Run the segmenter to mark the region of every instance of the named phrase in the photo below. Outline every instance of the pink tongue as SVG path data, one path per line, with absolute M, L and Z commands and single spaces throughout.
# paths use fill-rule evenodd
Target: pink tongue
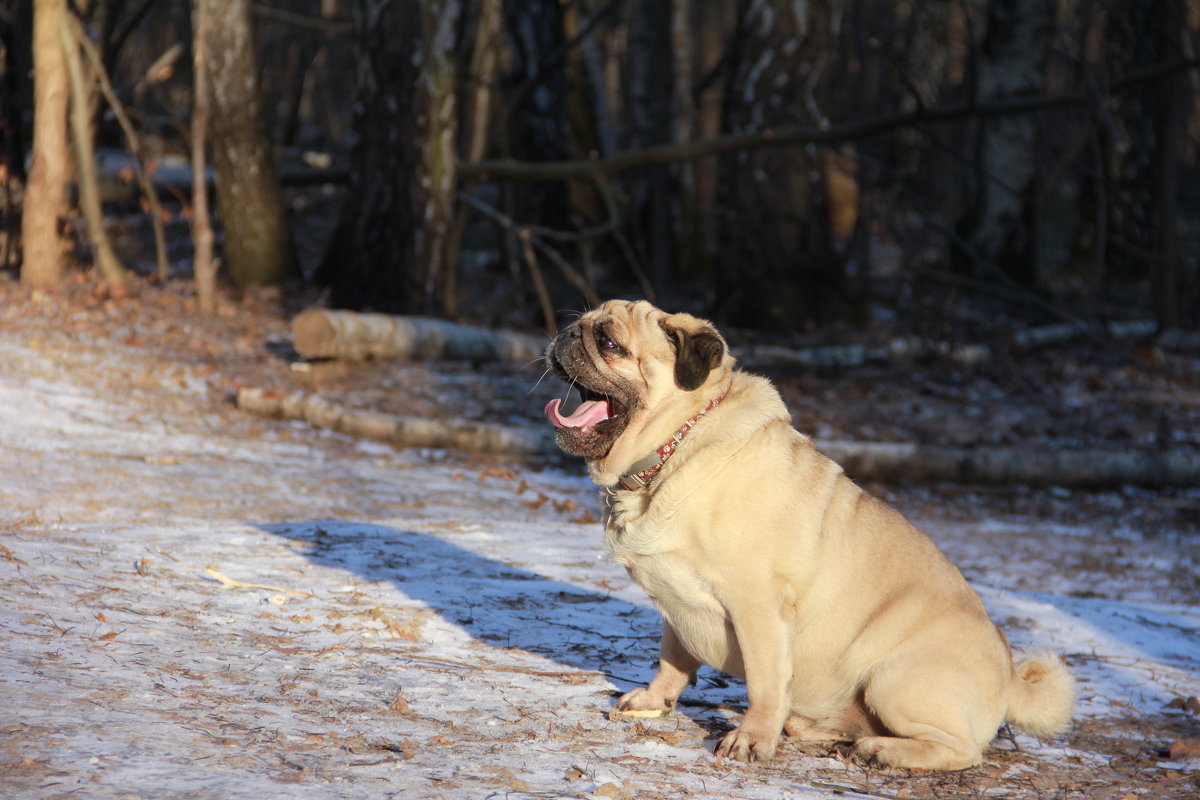
M 545 414 L 549 420 L 555 427 L 564 428 L 589 428 L 609 418 L 608 401 L 586 401 L 581 404 L 574 414 L 564 417 L 559 411 L 561 401 L 557 398 L 550 401 L 545 407 Z

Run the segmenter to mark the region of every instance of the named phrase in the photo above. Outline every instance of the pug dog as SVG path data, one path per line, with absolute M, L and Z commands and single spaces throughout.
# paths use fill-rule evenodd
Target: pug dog
M 702 663 L 745 679 L 749 703 L 740 725 L 718 744 L 715 755 L 751 762 L 771 759 L 783 733 L 803 739 L 853 742 L 849 756 L 882 768 L 960 770 L 981 762 L 983 749 L 1006 721 L 1036 736 L 1050 736 L 1068 725 L 1074 704 L 1074 679 L 1053 652 L 1034 652 L 1014 662 L 1006 637 L 989 618 L 976 592 L 933 542 L 891 507 L 863 491 L 794 427 L 781 397 L 768 380 L 738 370 L 724 340 L 711 323 L 684 313 L 669 314 L 644 301 L 608 301 L 559 332 L 544 354 L 548 368 L 582 396 L 570 414 L 556 398 L 544 408 L 562 450 L 583 457 L 606 502 L 605 547 L 652 599 L 664 619 L 658 670 L 649 684 L 618 698 L 616 711 L 651 715 L 670 711 Z

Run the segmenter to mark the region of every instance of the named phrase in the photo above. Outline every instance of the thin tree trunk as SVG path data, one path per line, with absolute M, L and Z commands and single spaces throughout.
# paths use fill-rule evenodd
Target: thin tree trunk
M 727 16 L 731 13 L 730 5 L 722 0 L 701 0 L 696 4 L 697 26 L 694 45 L 696 74 L 712 77 L 696 99 L 693 137 L 687 141 L 714 139 L 722 134 L 722 109 L 724 105 L 725 70 L 720 67 L 726 45 Z M 693 255 L 684 262 L 700 261 L 699 267 L 694 270 L 706 275 L 717 262 L 719 254 L 718 240 L 720 207 L 719 190 L 720 162 L 715 156 L 696 159 L 694 166 L 696 215 L 696 233 L 689 245 Z M 696 92 L 697 86 L 688 86 L 687 92 Z
M 193 109 L 191 126 L 192 168 L 192 229 L 194 244 L 193 273 L 196 285 L 198 306 L 201 313 L 212 314 L 216 312 L 216 288 L 218 264 L 214 257 L 214 235 L 209 212 L 209 203 L 206 173 L 206 151 L 210 101 L 206 58 L 208 21 L 208 10 L 203 0 L 194 0 L 193 6 Z
M 60 233 L 60 219 L 64 209 L 70 161 L 67 131 L 68 79 L 60 32 L 67 13 L 65 0 L 34 0 L 33 46 L 35 114 L 31 164 L 23 207 L 22 225 L 23 261 L 21 277 L 22 284 L 42 288 L 54 287 L 60 283 L 63 271 L 63 240 Z
M 223 251 L 233 279 L 240 288 L 250 284 L 278 284 L 295 278 L 298 274 L 276 163 L 265 129 L 261 105 L 261 91 L 251 33 L 250 0 L 198 0 L 205 8 L 207 23 L 205 57 L 210 81 L 212 158 L 217 177 L 216 194 L 217 208 L 224 232 Z
M 673 109 L 672 142 L 681 144 L 696 138 L 697 107 L 693 93 L 694 88 L 693 71 L 695 51 L 691 0 L 673 0 L 671 12 L 671 47 L 673 74 Z M 692 162 L 682 162 L 675 166 L 677 174 L 677 188 L 675 192 L 675 212 L 672 216 L 676 274 L 687 276 L 693 272 L 698 253 L 699 231 L 696 164 Z
M 82 59 L 67 15 L 63 19 L 60 29 L 60 39 L 65 58 L 71 90 L 69 121 L 73 139 L 76 170 L 76 184 L 78 188 L 80 205 L 93 260 L 101 275 L 108 281 L 119 282 L 127 278 L 127 272 L 114 251 L 103 220 L 103 213 L 95 165 L 92 119 L 95 93 L 91 86 L 90 74 L 85 77 Z
M 165 281 L 168 276 L 168 263 L 166 239 L 158 196 L 146 167 L 144 146 L 111 84 L 108 72 L 97 49 L 88 38 L 81 22 L 73 19 L 71 25 L 74 40 L 85 52 L 100 90 L 124 134 L 134 163 L 134 168 L 147 205 L 155 243 L 157 272 L 160 280 Z M 103 197 L 103 176 L 98 177 Z
M 677 110 L 673 80 L 672 33 L 672 4 L 658 0 L 637 0 L 632 5 L 631 34 L 628 50 L 630 141 L 635 148 L 666 144 L 677 140 L 673 126 L 673 111 Z M 631 197 L 629 217 L 636 233 L 636 240 L 656 291 L 662 291 L 670 282 L 674 258 L 672 228 L 671 170 L 667 165 L 657 165 L 646 170 L 640 175 L 627 176 L 627 192 Z
M 458 230 L 453 226 L 457 175 L 458 97 L 455 52 L 456 35 L 461 11 L 460 0 L 427 0 L 421 5 L 426 47 L 425 53 L 424 90 L 429 103 L 427 124 L 423 140 L 418 142 L 424 178 L 429 182 L 429 191 L 419 212 L 423 222 L 417 230 L 415 264 L 423 274 L 425 305 L 431 306 L 446 287 L 446 275 L 458 267 L 446 263 L 447 239 Z

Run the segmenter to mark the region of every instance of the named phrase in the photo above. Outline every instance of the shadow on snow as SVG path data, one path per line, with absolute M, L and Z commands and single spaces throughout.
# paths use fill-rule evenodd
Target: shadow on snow
M 500 647 L 517 648 L 581 670 L 602 671 L 623 684 L 642 684 L 650 678 L 656 661 L 661 620 L 655 610 L 577 585 L 558 581 L 485 557 L 432 535 L 375 524 L 335 520 L 318 520 L 256 526 L 260 529 L 301 545 L 307 558 L 319 565 L 350 571 L 370 582 L 392 582 L 403 594 L 422 603 L 475 638 Z

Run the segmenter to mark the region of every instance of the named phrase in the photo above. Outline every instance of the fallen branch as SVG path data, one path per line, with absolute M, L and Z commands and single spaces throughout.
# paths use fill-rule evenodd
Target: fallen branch
M 605 672 L 594 670 L 578 670 L 552 671 L 492 664 L 475 664 L 443 658 L 409 656 L 406 661 L 426 665 L 432 665 L 436 668 L 444 668 L 463 669 L 475 671 L 512 673 L 544 677 L 560 677 L 574 679 L 597 677 L 607 677 Z
M 237 393 L 238 408 L 263 416 L 303 421 L 313 425 L 352 435 L 409 446 L 459 449 L 472 452 L 515 455 L 547 454 L 557 452 L 549 430 L 508 426 L 457 419 L 441 420 L 401 416 L 351 409 L 309 393 L 299 392 L 288 395 L 278 395 L 256 388 L 243 388 Z
M 274 591 L 304 597 L 314 597 L 311 593 L 270 585 L 255 583 L 250 583 L 227 577 L 213 568 L 208 566 L 205 571 L 211 577 L 228 587 L 233 588 L 239 588 Z
M 620 153 L 604 158 L 532 162 L 503 159 L 461 162 L 458 166 L 458 176 L 495 180 L 555 180 L 588 179 L 661 164 L 692 160 L 737 151 L 761 148 L 819 144 L 826 145 L 866 138 L 906 128 L 915 128 L 970 119 L 977 120 L 1045 111 L 1058 111 L 1068 107 L 1096 105 L 1096 97 L 1089 92 L 1003 98 L 990 103 L 933 108 L 920 108 L 913 112 L 887 114 L 868 119 L 824 126 L 775 128 L 649 147 Z M 1172 73 L 1194 69 L 1200 65 L 1200 58 L 1161 63 L 1116 79 L 1108 85 L 1112 91 Z
M 337 358 L 351 360 L 364 360 L 372 358 L 431 358 L 505 361 L 526 364 L 541 360 L 547 341 L 544 337 L 474 327 L 431 318 L 317 309 L 309 309 L 298 315 L 292 322 L 293 347 L 305 358 Z
M 941 482 L 1098 488 L 1124 485 L 1192 487 L 1200 484 L 1200 452 L 1188 450 L 1063 450 L 1011 447 L 954 448 L 911 444 L 815 440 L 816 447 L 839 463 L 852 478 L 898 484 Z M 499 425 L 457 420 L 433 420 L 353 410 L 311 394 L 274 395 L 261 389 L 245 388 L 238 392 L 238 408 L 264 416 L 296 420 L 354 435 L 410 446 L 440 447 L 512 455 L 544 455 L 558 452 L 548 429 Z

